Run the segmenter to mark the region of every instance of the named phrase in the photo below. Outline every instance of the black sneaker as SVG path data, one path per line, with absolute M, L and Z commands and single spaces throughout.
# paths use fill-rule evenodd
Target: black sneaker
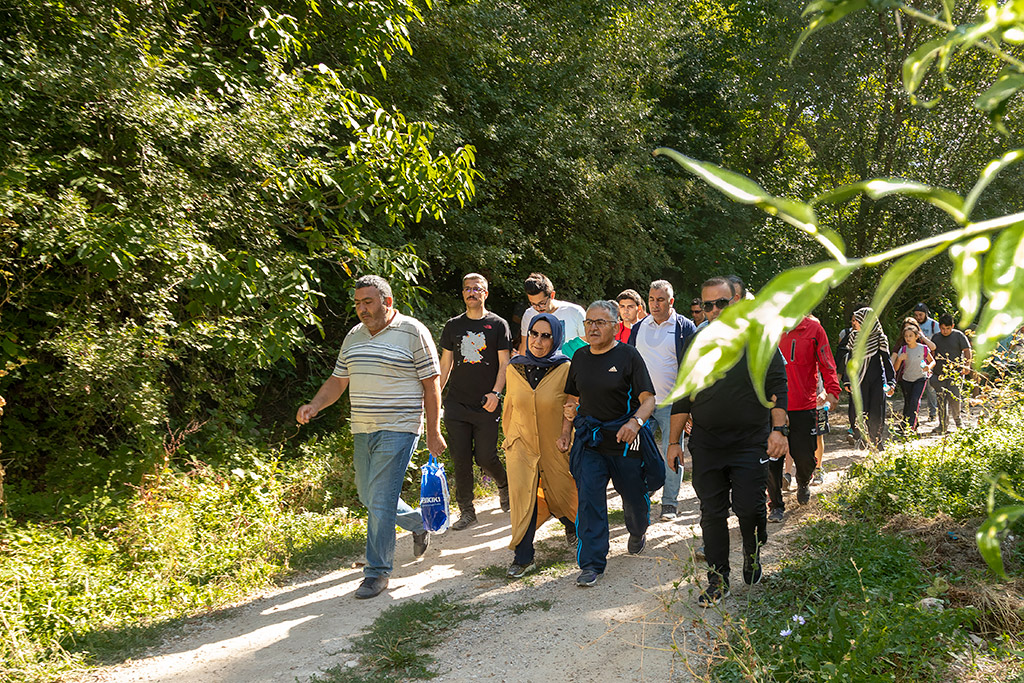
M 536 568 L 535 562 L 531 562 L 527 565 L 523 565 L 512 563 L 508 568 L 506 572 L 506 577 L 512 579 L 518 579 L 523 577 L 527 573 Z
M 413 549 L 414 557 L 422 557 L 428 548 L 430 536 L 429 531 L 425 530 L 421 532 L 413 532 Z
M 792 482 L 792 474 L 786 472 L 783 476 L 782 490 L 787 491 L 791 490 Z
M 449 527 L 454 531 L 461 531 L 477 523 L 477 518 L 474 511 L 465 511 L 460 514 L 459 519 Z
M 646 532 L 638 537 L 630 534 L 627 544 L 628 553 L 632 555 L 637 555 L 641 553 L 645 547 L 646 543 Z
M 759 583 L 762 578 L 762 568 L 758 551 L 749 555 L 745 555 L 743 567 L 743 576 L 744 582 L 748 585 L 753 585 Z
M 379 576 L 377 577 L 365 577 L 353 595 L 357 599 L 367 599 L 375 597 L 385 590 L 388 586 L 389 581 L 387 577 Z
M 565 535 L 567 546 L 571 548 L 576 548 L 578 545 L 578 539 L 575 528 L 571 526 L 567 526 L 569 527 L 565 527 Z
M 507 485 L 504 487 L 499 487 L 498 491 L 499 497 L 499 501 L 500 507 L 503 512 L 509 512 L 510 510 L 509 490 Z
M 769 511 L 767 521 L 773 523 L 782 523 L 784 520 L 784 510 L 780 508 L 775 508 Z
M 728 584 L 720 581 L 709 583 L 708 587 L 698 595 L 697 601 L 699 606 L 706 608 L 717 604 L 724 599 L 729 596 L 730 593 Z
M 797 494 L 797 501 L 799 505 L 805 505 L 809 502 L 810 496 L 809 489 L 806 484 L 798 487 Z
M 666 521 L 675 519 L 677 516 L 677 508 L 675 505 L 663 504 L 662 503 L 660 513 L 660 519 Z
M 596 584 L 601 575 L 597 572 L 593 570 L 583 570 L 577 578 L 575 583 L 579 587 L 590 587 Z

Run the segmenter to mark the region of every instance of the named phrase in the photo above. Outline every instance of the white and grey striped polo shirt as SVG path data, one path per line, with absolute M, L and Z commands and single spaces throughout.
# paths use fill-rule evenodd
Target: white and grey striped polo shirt
M 384 430 L 418 434 L 422 431 L 423 399 L 424 392 L 422 381 L 440 373 L 436 349 L 428 329 L 417 320 L 396 312 L 392 320 L 383 330 L 372 336 L 364 324 L 357 324 L 347 335 L 340 350 L 333 375 L 342 378 L 349 378 L 349 392 L 351 408 L 351 428 L 353 433 L 368 433 Z

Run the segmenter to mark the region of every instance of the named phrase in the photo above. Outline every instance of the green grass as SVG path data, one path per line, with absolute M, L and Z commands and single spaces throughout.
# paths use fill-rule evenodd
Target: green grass
M 549 611 L 554 604 L 554 601 L 546 599 L 539 599 L 528 602 L 514 605 L 508 607 L 506 610 L 512 614 L 519 615 L 529 611 L 536 610 L 538 609 L 546 612 Z
M 309 461 L 284 469 L 274 461 L 254 462 L 247 469 L 237 468 L 226 474 L 201 465 L 188 472 L 166 472 L 142 485 L 132 496 L 117 501 L 96 496 L 93 505 L 69 513 L 62 523 L 0 518 L 0 680 L 22 681 L 49 680 L 92 665 L 118 662 L 151 644 L 169 627 L 191 614 L 224 605 L 272 583 L 295 569 L 320 565 L 330 559 L 359 553 L 365 542 L 364 526 L 343 512 L 314 512 L 295 503 L 310 498 Z
M 811 521 L 791 546 L 801 550 L 784 561 L 781 571 L 766 575 L 763 589 L 752 591 L 731 628 L 725 649 L 725 660 L 711 670 L 715 681 L 839 681 L 940 680 L 944 655 L 963 646 L 962 630 L 973 621 L 974 610 L 948 609 L 939 613 L 921 611 L 915 603 L 928 595 L 934 581 L 916 559 L 914 543 L 904 538 L 881 533 L 872 524 L 860 522 Z
M 478 618 L 482 607 L 453 599 L 450 592 L 443 592 L 426 599 L 406 601 L 386 608 L 364 634 L 355 638 L 349 652 L 358 656 L 359 666 L 351 668 L 341 664 L 310 680 L 315 683 L 388 683 L 411 679 L 429 679 L 438 674 L 430 669 L 435 660 L 426 651 L 444 641 L 455 627 L 465 620 Z
M 561 541 L 561 536 L 556 540 L 546 540 L 535 543 L 535 569 L 518 581 L 528 581 L 534 575 L 543 573 L 549 575 L 562 573 L 568 569 L 575 566 L 575 556 L 572 550 Z M 483 567 L 478 572 L 478 577 L 486 579 L 515 581 L 515 579 L 509 579 L 506 574 L 508 565 L 493 564 Z

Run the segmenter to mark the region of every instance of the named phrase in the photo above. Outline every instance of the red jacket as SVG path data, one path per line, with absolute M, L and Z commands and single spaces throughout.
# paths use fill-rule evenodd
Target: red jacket
M 788 411 L 812 410 L 816 408 L 817 382 L 819 371 L 822 377 L 825 391 L 838 397 L 841 391 L 834 360 L 825 331 L 816 318 L 808 315 L 792 330 L 783 335 L 779 344 L 779 348 L 785 360 L 788 385 Z

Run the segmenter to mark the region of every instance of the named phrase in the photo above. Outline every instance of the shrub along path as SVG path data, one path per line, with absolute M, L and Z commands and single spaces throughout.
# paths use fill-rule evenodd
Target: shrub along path
M 593 589 L 576 588 L 574 554 L 566 547 L 560 524 L 549 522 L 539 531 L 538 558 L 540 569 L 520 581 L 508 582 L 502 576 L 511 556 L 508 544 L 509 516 L 498 509 L 496 497 L 485 501 L 476 527 L 434 537 L 423 560 L 412 558 L 411 537 L 405 532 L 398 539 L 395 571 L 389 591 L 377 599 L 361 602 L 351 597 L 362 576 L 357 566 L 298 579 L 231 609 L 190 620 L 144 658 L 88 674 L 81 681 L 112 683 L 144 682 L 213 682 L 302 681 L 350 661 L 355 674 L 355 655 L 345 652 L 388 606 L 449 591 L 451 599 L 468 600 L 481 610 L 479 619 L 461 622 L 451 637 L 433 650 L 439 682 L 484 679 L 505 681 L 698 680 L 713 629 L 721 623 L 721 612 L 695 607 L 697 566 L 691 553 L 699 544 L 698 503 L 689 482 L 684 482 L 679 519 L 653 524 L 641 556 L 628 556 L 621 514 L 612 516 L 612 539 L 607 572 Z M 817 505 L 814 487 L 810 506 L 798 509 L 792 492 L 787 495 L 787 523 L 771 526 L 763 557 L 767 572 L 787 551 L 786 538 Z M 845 445 L 845 429 L 836 429 L 827 439 L 825 488 L 832 486 L 849 466 L 867 455 Z M 763 586 L 745 587 L 740 577 L 739 531 L 734 528 L 731 564 L 737 568 L 732 597 L 722 605 L 732 611 L 750 591 L 763 590 Z M 610 496 L 610 507 L 618 508 L 619 499 Z

